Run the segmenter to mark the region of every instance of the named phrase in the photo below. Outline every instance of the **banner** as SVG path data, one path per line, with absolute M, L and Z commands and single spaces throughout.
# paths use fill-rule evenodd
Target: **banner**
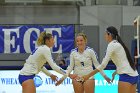
M 55 82 L 52 81 L 50 77 L 45 75 L 45 74 L 41 72 L 35 76 L 34 81 L 36 88 L 36 93 L 74 93 L 73 85 L 72 84 L 72 80 L 70 78 L 66 78 L 62 83 L 61 85 L 57 86 L 55 86 Z M 0 72 L 0 93 L 22 93 L 22 89 L 21 85 L 20 85 L 18 80 L 19 70 L 3 70 L 1 71 Z M 118 93 L 118 81 L 119 77 L 120 76 L 116 75 L 113 82 L 109 84 L 107 82 L 100 73 L 97 73 L 95 76 L 95 93 Z M 116 70 L 104 70 L 105 74 L 110 78 L 112 78 L 112 73 Z M 62 75 L 52 70 L 49 70 L 49 71 L 59 77 L 58 78 L 59 80 L 62 76 Z
M 72 25 L 24 25 L 22 26 L 0 26 L 0 53 L 31 53 L 35 48 L 37 46 L 36 41 L 42 31 L 46 31 L 53 34 L 55 40 L 55 44 L 52 50 L 53 53 L 62 53 L 70 52 L 74 47 L 74 26 Z

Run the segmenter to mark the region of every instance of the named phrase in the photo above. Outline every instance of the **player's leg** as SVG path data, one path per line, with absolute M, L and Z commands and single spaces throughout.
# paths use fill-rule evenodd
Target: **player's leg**
M 34 80 L 33 79 L 35 75 L 27 75 L 29 76 L 23 75 L 19 75 L 18 79 L 19 77 L 19 83 L 21 84 L 22 88 L 22 93 L 36 93 L 36 89 L 34 84 Z
M 36 93 L 36 90 L 33 79 L 29 79 L 25 81 L 22 83 L 22 92 L 25 93 Z
M 130 90 L 131 92 L 129 93 L 136 93 L 136 90 L 137 86 L 138 85 L 134 84 L 132 86 L 131 84 Z
M 75 93 L 84 93 L 84 88 L 82 83 L 75 81 L 77 80 L 72 80 L 73 86 Z
M 130 79 L 131 83 L 131 88 L 130 86 L 131 93 L 136 93 L 137 84 L 138 80 L 138 76 L 134 76 L 136 77 L 133 77 Z
M 84 87 L 85 93 L 94 93 L 95 87 L 95 80 L 94 79 L 90 79 L 88 80 L 83 83 Z
M 136 85 L 138 78 L 138 76 L 132 76 L 125 74 L 120 74 L 119 77 L 120 75 L 119 80 L 118 89 L 119 93 L 135 93 L 136 91 Z
M 131 93 L 130 87 L 131 89 L 131 84 L 127 82 L 125 82 L 119 81 L 118 84 L 118 93 Z

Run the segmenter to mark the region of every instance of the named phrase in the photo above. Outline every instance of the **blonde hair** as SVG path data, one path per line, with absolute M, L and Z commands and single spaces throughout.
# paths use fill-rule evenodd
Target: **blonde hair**
M 86 34 L 82 33 L 78 33 L 77 38 L 79 35 L 80 37 L 81 35 L 87 44 L 87 38 Z
M 46 45 L 46 38 L 48 41 L 51 37 L 52 39 L 52 34 L 48 33 L 47 34 L 45 30 L 44 32 L 41 32 L 41 33 L 37 40 L 37 44 L 38 46 L 42 45 Z

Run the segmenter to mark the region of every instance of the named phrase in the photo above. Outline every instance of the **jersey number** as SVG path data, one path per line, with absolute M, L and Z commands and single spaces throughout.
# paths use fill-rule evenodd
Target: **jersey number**
M 84 66 L 84 62 L 81 62 L 81 65 Z

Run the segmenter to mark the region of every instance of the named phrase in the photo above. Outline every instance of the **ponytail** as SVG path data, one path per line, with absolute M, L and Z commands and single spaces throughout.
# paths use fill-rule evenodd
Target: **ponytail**
M 41 32 L 41 33 L 37 40 L 37 44 L 38 46 L 42 45 L 46 45 L 46 38 L 48 41 L 51 37 L 52 39 L 52 34 L 48 33 L 47 34 L 45 30 L 44 32 Z
M 117 41 L 122 45 L 126 53 L 127 58 L 132 69 L 135 70 L 136 70 L 136 68 L 133 61 L 129 51 L 128 49 L 125 45 L 121 39 L 119 35 L 117 37 Z

